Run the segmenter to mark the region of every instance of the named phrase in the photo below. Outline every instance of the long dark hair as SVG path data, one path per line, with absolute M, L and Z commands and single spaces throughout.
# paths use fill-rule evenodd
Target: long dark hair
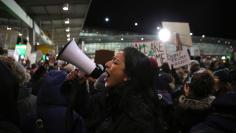
M 152 65 L 149 58 L 145 55 L 136 49 L 131 47 L 127 47 L 122 51 L 124 51 L 125 57 L 125 72 L 128 76 L 130 79 L 131 85 L 132 87 L 130 91 L 136 93 L 142 94 L 143 97 L 146 103 L 151 107 L 154 114 L 155 125 L 155 131 L 158 132 L 163 132 L 163 127 L 161 114 L 159 106 L 159 101 L 156 94 L 155 86 L 154 82 L 157 71 L 156 70 Z
M 148 57 L 136 49 L 131 47 L 128 47 L 123 50 L 125 55 L 125 72 L 128 76 L 133 84 L 137 91 L 141 91 L 141 92 L 145 91 L 149 88 L 152 88 L 154 84 L 153 81 L 155 74 L 154 70 L 155 71 L 151 65 L 151 63 Z

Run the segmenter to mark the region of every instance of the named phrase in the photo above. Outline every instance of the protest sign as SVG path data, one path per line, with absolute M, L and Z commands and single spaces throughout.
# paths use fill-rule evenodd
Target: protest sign
M 184 50 L 177 51 L 173 53 L 167 53 L 166 56 L 167 61 L 170 66 L 173 65 L 174 68 L 176 68 L 187 65 L 191 62 L 189 61 L 191 61 L 188 53 L 186 48 L 182 49 Z
M 142 52 L 146 55 L 150 57 L 155 58 L 157 61 L 159 66 L 164 62 L 165 58 L 165 48 L 163 44 L 160 43 L 162 42 L 156 41 L 141 41 L 139 42 L 135 42 L 133 43 L 133 47 L 137 48 L 138 50 Z
M 176 44 L 176 33 L 180 34 L 179 35 L 181 44 L 187 46 L 191 47 L 192 45 L 192 39 L 190 33 L 189 23 L 177 22 L 162 22 L 162 27 L 170 31 L 171 33 L 171 37 L 169 41 L 169 43 Z

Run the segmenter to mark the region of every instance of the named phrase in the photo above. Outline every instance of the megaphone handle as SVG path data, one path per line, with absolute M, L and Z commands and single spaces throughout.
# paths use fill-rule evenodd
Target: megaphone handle
M 96 78 L 97 78 L 104 72 L 100 67 L 96 66 L 96 67 L 92 72 L 90 75 L 91 77 Z

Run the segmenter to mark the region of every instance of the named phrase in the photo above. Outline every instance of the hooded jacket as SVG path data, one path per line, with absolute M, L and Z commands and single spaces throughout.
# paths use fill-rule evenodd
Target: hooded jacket
M 67 108 L 69 104 L 68 99 L 61 92 L 61 88 L 63 84 L 66 79 L 66 73 L 62 71 L 57 71 L 53 70 L 49 72 L 48 72 L 46 76 L 44 78 L 42 82 L 42 84 L 38 94 L 38 99 L 37 103 L 38 107 L 38 115 L 43 121 L 44 126 L 45 126 L 48 133 L 67 133 L 67 131 L 65 125 Z M 72 116 L 71 124 L 72 123 L 74 128 L 71 132 L 78 132 L 82 133 L 84 132 L 84 128 L 82 119 L 78 114 L 74 113 Z

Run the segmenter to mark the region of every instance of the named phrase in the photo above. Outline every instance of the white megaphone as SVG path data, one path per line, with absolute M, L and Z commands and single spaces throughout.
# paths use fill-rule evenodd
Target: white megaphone
M 104 71 L 104 67 L 103 69 L 102 65 L 96 65 L 89 57 L 85 55 L 81 49 L 79 48 L 74 40 L 74 39 L 70 41 L 69 41 L 61 51 L 60 51 L 58 56 L 57 59 L 63 60 L 72 64 L 76 66 L 82 70 L 84 72 L 88 74 L 92 77 L 94 78 L 98 78 Z

